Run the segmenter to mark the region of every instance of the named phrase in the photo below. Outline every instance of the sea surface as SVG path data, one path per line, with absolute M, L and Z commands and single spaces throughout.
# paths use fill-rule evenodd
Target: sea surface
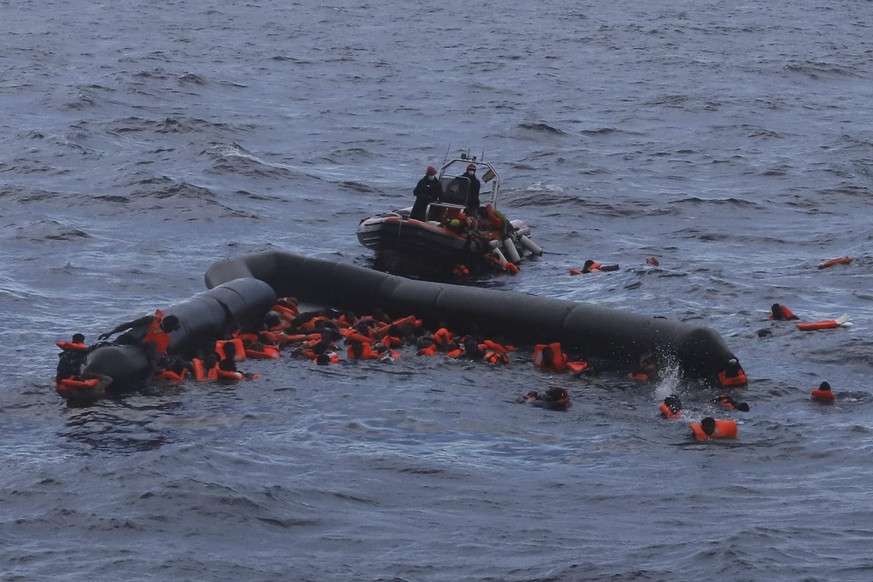
M 494 581 L 658 580 L 872 580 L 873 557 L 873 5 L 869 0 L 737 2 L 530 1 L 402 3 L 374 0 L 310 2 L 1 1 L 0 6 L 0 427 L 0 576 L 1 580 Z M 403 353 L 399 360 L 318 366 L 292 357 L 244 365 L 262 378 L 230 387 L 201 384 L 165 386 L 87 407 L 68 407 L 51 386 L 60 341 L 80 331 L 92 342 L 102 330 L 205 291 L 204 272 L 216 261 L 270 248 L 371 267 L 374 259 L 354 236 L 362 217 L 412 204 L 412 189 L 426 167 L 463 150 L 492 161 L 503 179 L 500 210 L 527 223 L 545 254 L 513 276 L 496 274 L 476 284 L 686 321 L 715 329 L 739 358 L 751 381 L 733 395 L 752 407 L 744 414 L 712 404 L 716 392 L 668 375 L 658 383 L 637 383 L 615 375 L 577 377 L 535 371 L 523 345 L 506 368 Z M 739 420 L 738 440 L 701 443 L 689 439 L 688 421 L 710 415 Z M 783 303 L 807 322 L 849 314 L 852 326 L 812 333 L 766 319 L 772 303 Z M 560 413 L 513 403 L 518 396 L 553 385 L 568 387 L 574 403 Z M 686 421 L 663 421 L 656 406 L 671 391 L 685 401 Z M 838 395 L 832 407 L 810 402 L 810 391 L 826 379 Z M 568 274 L 589 258 L 622 268 L 582 277 Z M 820 261 L 851 255 L 852 263 L 818 270 Z

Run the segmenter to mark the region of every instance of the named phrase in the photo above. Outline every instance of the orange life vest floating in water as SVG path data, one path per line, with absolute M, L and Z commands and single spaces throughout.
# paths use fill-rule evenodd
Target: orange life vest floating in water
M 827 268 L 839 264 L 848 264 L 852 262 L 853 258 L 849 256 L 844 256 L 837 258 L 831 259 L 818 264 L 818 268 L 821 269 Z
M 698 441 L 702 441 L 719 438 L 733 439 L 737 438 L 738 431 L 737 422 L 731 419 L 715 419 L 708 417 L 699 422 L 690 423 L 690 427 L 694 436 Z
M 835 320 L 823 320 L 811 323 L 797 323 L 796 326 L 799 330 L 806 331 L 832 329 L 847 325 L 851 325 L 849 322 L 850 317 L 846 314 L 844 314 Z

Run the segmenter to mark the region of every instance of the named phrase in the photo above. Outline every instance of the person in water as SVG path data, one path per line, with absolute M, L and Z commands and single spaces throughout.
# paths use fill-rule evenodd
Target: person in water
M 572 404 L 569 392 L 566 388 L 555 386 L 550 386 L 546 392 L 542 393 L 535 391 L 531 391 L 515 401 L 518 403 L 529 403 L 534 406 L 551 410 L 562 411 L 566 411 Z
M 56 380 L 59 381 L 66 378 L 73 378 L 78 377 L 81 372 L 88 351 L 85 345 L 85 337 L 82 333 L 77 333 L 72 336 L 72 342 L 57 342 L 58 347 L 62 350 L 59 356 L 59 360 L 56 372 Z
M 818 388 L 811 391 L 811 398 L 815 401 L 825 403 L 833 403 L 835 400 L 835 396 L 828 381 L 823 381 Z
M 429 204 L 440 201 L 442 196 L 442 188 L 438 178 L 436 169 L 432 166 L 428 166 L 424 177 L 419 180 L 414 190 L 415 202 L 411 212 L 411 219 L 422 220 L 426 220 L 426 211 Z

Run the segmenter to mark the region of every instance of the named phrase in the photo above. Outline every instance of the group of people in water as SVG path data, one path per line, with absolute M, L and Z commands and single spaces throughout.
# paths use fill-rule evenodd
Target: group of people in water
M 237 329 L 226 337 L 216 338 L 193 354 L 177 354 L 170 351 L 172 335 L 182 325 L 177 316 L 163 314 L 161 310 L 117 326 L 99 335 L 97 344 L 87 347 L 83 333 L 74 334 L 71 341 L 56 342 L 61 349 L 55 380 L 59 393 L 69 398 L 81 397 L 94 399 L 105 395 L 113 379 L 103 375 L 85 373 L 84 368 L 88 352 L 107 343 L 114 334 L 121 334 L 112 342 L 117 345 L 142 345 L 154 379 L 179 383 L 189 378 L 199 381 L 235 382 L 259 377 L 239 371 L 236 365 L 248 359 L 279 359 L 283 352 L 323 365 L 335 364 L 343 360 L 375 360 L 391 362 L 401 358 L 401 348 L 412 346 L 417 356 L 438 356 L 484 362 L 490 365 L 507 365 L 516 348 L 499 339 L 489 339 L 477 333 L 455 333 L 443 324 L 433 331 L 413 315 L 393 319 L 379 309 L 363 317 L 346 310 L 325 309 L 300 313 L 295 298 L 279 298 L 258 329 Z M 558 342 L 534 345 L 532 362 L 537 368 L 550 373 L 589 374 L 595 368 L 587 360 L 570 358 Z M 736 419 L 708 417 L 690 423 L 691 435 L 697 440 L 736 438 L 738 433 Z M 572 405 L 569 389 L 551 384 L 546 391 L 529 391 L 515 401 L 550 410 L 566 410 Z M 658 360 L 654 355 L 641 358 L 637 369 L 626 374 L 629 379 L 639 381 L 658 380 Z M 718 378 L 724 388 L 743 387 L 748 381 L 737 360 L 731 360 Z M 682 402 L 677 394 L 670 394 L 659 405 L 661 416 L 673 420 L 683 418 Z M 750 405 L 722 392 L 712 402 L 732 412 L 749 412 Z M 828 382 L 822 382 L 810 395 L 815 402 L 834 403 L 835 397 Z M 768 317 L 778 322 L 798 319 L 788 307 L 773 303 Z
M 690 423 L 691 435 L 698 441 L 713 439 L 735 439 L 738 435 L 738 425 L 735 419 L 707 416 L 700 420 Z M 682 403 L 678 395 L 670 394 L 658 405 L 662 418 L 673 420 L 683 418 Z M 745 375 L 739 367 L 731 362 L 720 376 L 721 384 L 726 387 L 747 385 Z M 811 401 L 822 404 L 833 404 L 837 399 L 828 381 L 822 381 L 818 387 L 811 390 L 810 395 Z M 750 408 L 748 403 L 737 400 L 729 394 L 721 393 L 713 399 L 713 403 L 732 411 L 749 412 Z M 768 319 L 775 321 L 791 321 L 799 319 L 787 306 L 777 303 L 771 305 Z M 848 264 L 845 259 L 825 265 L 838 264 Z M 833 326 L 820 326 L 812 329 L 828 329 Z M 798 324 L 800 330 L 806 329 Z

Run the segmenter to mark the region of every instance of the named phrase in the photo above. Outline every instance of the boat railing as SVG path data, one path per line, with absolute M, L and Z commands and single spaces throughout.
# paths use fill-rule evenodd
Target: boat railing
M 440 168 L 438 174 L 444 193 L 444 199 L 447 187 L 455 178 L 466 179 L 462 176 L 466 170 L 467 165 L 471 163 L 476 165 L 478 170 L 482 171 L 480 178 L 481 182 L 490 186 L 490 191 L 485 190 L 484 185 L 480 194 L 482 204 L 490 202 L 496 209 L 499 192 L 500 181 L 498 173 L 491 163 L 483 159 L 479 159 L 462 154 L 461 157 L 446 161 Z M 457 203 L 466 205 L 466 190 L 463 195 L 463 201 Z M 469 185 L 469 179 L 466 184 Z

